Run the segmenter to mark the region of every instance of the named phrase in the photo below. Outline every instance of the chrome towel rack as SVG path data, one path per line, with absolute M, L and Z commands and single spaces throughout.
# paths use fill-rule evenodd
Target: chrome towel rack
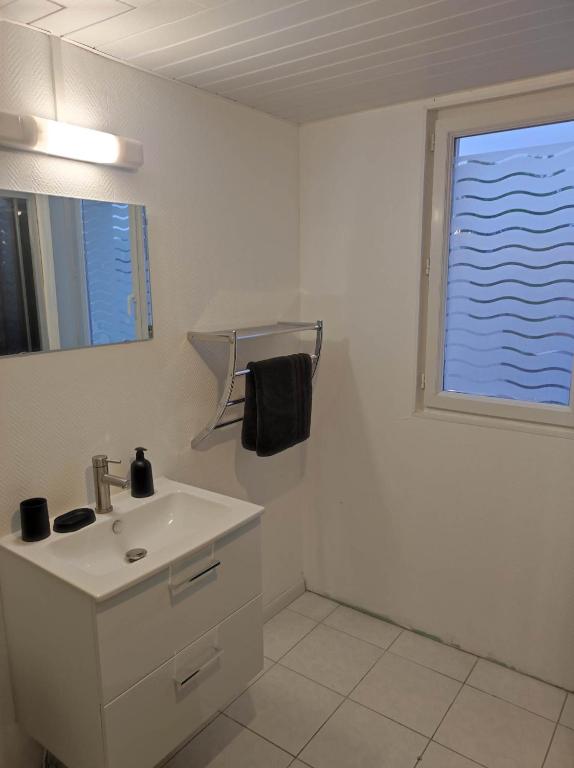
M 319 320 L 314 322 L 279 322 L 274 324 L 209 332 L 210 331 L 189 331 L 187 336 L 190 343 L 198 342 L 207 342 L 228 343 L 229 351 L 226 376 L 221 396 L 216 408 L 214 415 L 205 428 L 192 439 L 190 446 L 194 447 L 201 443 L 212 431 L 243 421 L 243 416 L 222 420 L 228 409 L 245 402 L 245 397 L 232 398 L 233 390 L 236 379 L 249 374 L 249 369 L 236 370 L 238 355 L 238 342 L 256 339 L 280 334 L 312 331 L 316 333 L 314 353 L 310 356 L 313 363 L 312 374 L 314 379 L 318 366 L 321 353 L 323 334 L 323 322 Z

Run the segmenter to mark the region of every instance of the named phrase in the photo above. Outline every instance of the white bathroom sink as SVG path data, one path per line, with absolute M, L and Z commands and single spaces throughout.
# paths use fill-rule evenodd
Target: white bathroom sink
M 23 542 L 18 533 L 0 539 L 0 548 L 25 558 L 99 600 L 105 599 L 134 583 L 149 576 L 182 557 L 189 555 L 261 514 L 264 509 L 250 503 L 163 478 L 155 480 L 156 492 L 152 498 L 132 499 L 129 490 L 112 496 L 113 509 L 111 513 L 98 515 L 96 522 L 78 531 L 64 534 L 55 533 L 41 542 Z M 143 549 L 147 551 L 144 557 L 132 563 L 125 556 L 132 549 Z

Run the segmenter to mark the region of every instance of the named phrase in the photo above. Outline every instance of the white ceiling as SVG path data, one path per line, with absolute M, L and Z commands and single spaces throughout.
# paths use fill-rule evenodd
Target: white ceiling
M 23 22 L 147 69 L 299 123 L 345 113 L 574 67 L 574 0 L 57 0 L 0 0 L 0 17 Z

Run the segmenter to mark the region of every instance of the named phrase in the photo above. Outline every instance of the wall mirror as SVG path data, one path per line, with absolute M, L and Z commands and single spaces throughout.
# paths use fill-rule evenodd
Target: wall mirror
M 0 356 L 122 343 L 152 338 L 153 331 L 145 207 L 137 205 L 5 191 L 0 191 Z

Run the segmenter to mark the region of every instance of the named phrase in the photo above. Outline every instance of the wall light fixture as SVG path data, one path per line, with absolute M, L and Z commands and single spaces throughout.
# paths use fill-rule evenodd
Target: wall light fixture
M 27 115 L 18 115 L 0 112 L 0 146 L 15 149 L 62 157 L 80 161 L 107 165 L 130 169 L 138 169 L 143 163 L 143 145 L 139 141 L 96 130 L 86 128 L 63 122 Z

